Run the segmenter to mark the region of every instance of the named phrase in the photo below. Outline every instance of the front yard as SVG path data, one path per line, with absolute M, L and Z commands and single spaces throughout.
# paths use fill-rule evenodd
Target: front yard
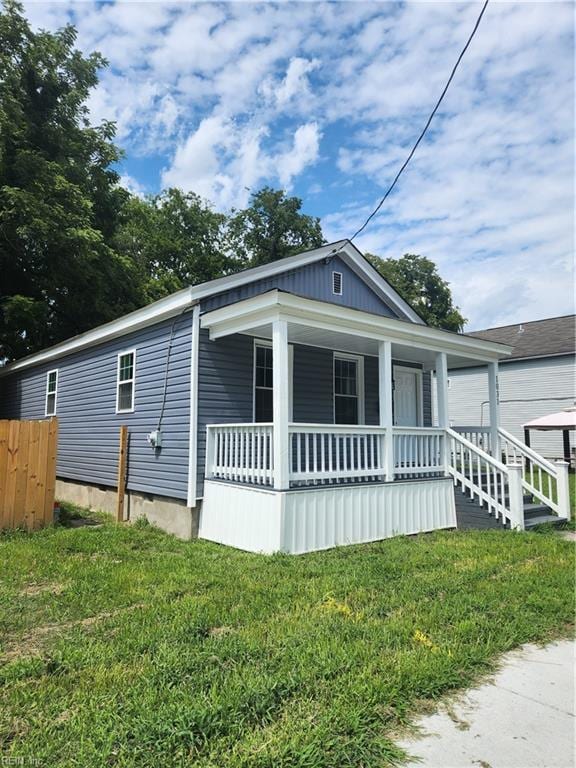
M 573 613 L 573 545 L 550 532 L 539 535 L 491 531 L 472 533 L 444 532 L 296 557 L 249 555 L 205 542 L 181 542 L 147 526 L 120 526 L 107 522 L 102 527 L 54 528 L 31 534 L 16 533 L 0 535 L 0 756 L 34 758 L 45 766 L 191 766 L 202 768 L 303 766 L 329 768 L 384 766 L 401 758 L 392 736 L 427 701 L 468 683 L 491 669 L 500 653 L 527 641 L 538 641 L 569 634 Z

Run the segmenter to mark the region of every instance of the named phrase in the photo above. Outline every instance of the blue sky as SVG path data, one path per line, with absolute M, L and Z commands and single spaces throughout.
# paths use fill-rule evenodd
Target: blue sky
M 220 210 L 245 206 L 250 192 L 266 184 L 285 188 L 303 199 L 305 212 L 320 216 L 328 240 L 351 236 L 382 195 L 421 129 L 480 10 L 480 3 L 424 2 L 314 2 L 287 3 L 29 2 L 25 7 L 33 25 L 53 29 L 71 20 L 79 29 L 78 45 L 86 52 L 100 50 L 110 62 L 90 100 L 92 119 L 117 121 L 117 140 L 127 154 L 121 169 L 124 183 L 139 195 L 175 185 L 201 194 Z M 356 243 L 361 249 L 396 258 L 407 251 L 426 255 L 437 263 L 472 329 L 574 312 L 574 4 L 549 2 L 493 2 L 426 139 L 382 211 Z

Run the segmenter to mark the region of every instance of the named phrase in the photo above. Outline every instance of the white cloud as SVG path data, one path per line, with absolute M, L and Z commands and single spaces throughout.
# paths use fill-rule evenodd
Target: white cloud
M 352 235 L 382 195 L 421 129 L 479 12 L 478 4 L 433 1 L 405 3 L 195 3 L 28 3 L 33 23 L 53 29 L 71 18 L 78 25 L 81 48 L 101 50 L 111 62 L 90 102 L 93 120 L 114 119 L 128 157 L 152 155 L 164 158 L 160 182 L 195 190 L 222 208 L 244 205 L 251 190 L 266 182 L 309 194 L 309 213 L 322 212 L 325 234 L 329 239 Z M 574 5 L 568 2 L 492 2 L 428 134 L 386 205 L 358 240 L 360 246 L 388 257 L 408 251 L 421 253 L 435 260 L 473 327 L 573 311 L 574 195 Z
M 312 164 L 317 160 L 321 135 L 318 125 L 314 122 L 298 127 L 294 135 L 293 147 L 285 153 L 279 156 L 277 160 L 278 178 L 283 187 L 290 188 L 294 177 L 300 174 L 308 165 Z
M 318 60 L 310 60 L 299 57 L 295 57 L 290 60 L 284 79 L 279 83 L 273 78 L 268 79 L 262 84 L 261 91 L 266 98 L 275 102 L 278 107 L 286 107 L 296 97 L 303 99 L 310 99 L 312 96 L 308 79 L 308 74 L 319 66 Z
M 126 189 L 131 193 L 141 198 L 145 196 L 148 190 L 145 187 L 145 186 L 132 176 L 128 174 L 122 174 L 120 177 L 119 184 Z

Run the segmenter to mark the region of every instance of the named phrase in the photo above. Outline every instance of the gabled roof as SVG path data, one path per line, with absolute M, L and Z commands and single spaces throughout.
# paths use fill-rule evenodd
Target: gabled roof
M 576 315 L 563 316 L 476 331 L 468 334 L 488 340 L 503 343 L 513 347 L 513 351 L 508 360 L 539 358 L 576 353 Z
M 237 287 L 301 267 L 337 255 L 373 289 L 376 294 L 402 318 L 424 326 L 424 321 L 366 259 L 358 249 L 348 240 L 341 240 L 319 248 L 193 286 L 188 287 L 122 317 L 59 343 L 51 347 L 16 361 L 0 369 L 0 375 L 32 366 L 121 336 L 182 313 L 205 298 L 224 292 Z

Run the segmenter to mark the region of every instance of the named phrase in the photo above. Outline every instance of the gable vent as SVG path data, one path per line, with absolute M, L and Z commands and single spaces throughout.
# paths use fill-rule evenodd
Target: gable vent
M 332 274 L 332 290 L 333 294 L 338 295 L 342 295 L 342 273 L 334 271 Z

